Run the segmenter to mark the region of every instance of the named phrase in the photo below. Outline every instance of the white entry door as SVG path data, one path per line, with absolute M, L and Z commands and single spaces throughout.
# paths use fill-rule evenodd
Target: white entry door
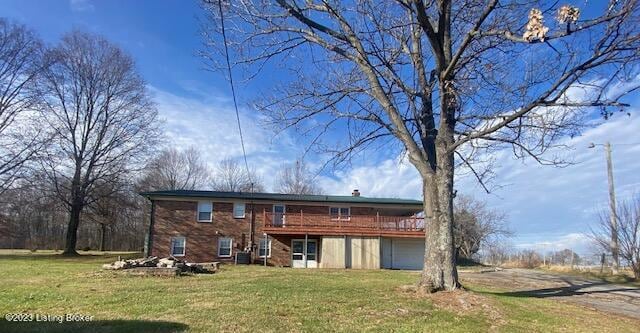
M 292 256 L 292 267 L 297 268 L 317 268 L 317 239 L 308 239 L 306 249 L 304 245 L 305 241 L 304 239 L 293 239 L 291 248 Z

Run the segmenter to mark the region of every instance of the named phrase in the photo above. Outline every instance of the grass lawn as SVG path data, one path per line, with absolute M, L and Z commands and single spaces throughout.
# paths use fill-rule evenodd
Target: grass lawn
M 599 332 L 637 332 L 640 322 L 550 300 L 494 295 L 499 289 L 480 289 L 469 286 L 486 303 L 463 310 L 435 306 L 434 299 L 400 291 L 398 287 L 415 282 L 418 273 L 401 271 L 317 270 L 266 268 L 258 266 L 225 266 L 218 274 L 177 277 L 133 277 L 114 272 L 100 270 L 101 264 L 114 260 L 115 255 L 86 255 L 76 258 L 63 258 L 53 254 L 0 253 L 0 312 L 51 315 L 74 313 L 94 316 L 93 322 L 79 323 L 34 322 L 17 324 L 0 319 L 0 332 L 184 332 L 239 331 L 360 331 L 480 332 L 487 331 L 512 332 L 586 331 Z M 446 294 L 440 294 L 438 303 L 447 298 Z

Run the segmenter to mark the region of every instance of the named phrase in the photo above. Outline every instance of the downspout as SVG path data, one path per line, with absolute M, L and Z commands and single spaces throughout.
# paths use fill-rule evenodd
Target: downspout
M 254 251 L 255 237 L 255 216 L 254 203 L 252 202 L 250 204 L 251 206 L 251 210 L 250 215 L 251 213 L 250 226 L 250 251 L 252 252 Z
M 255 204 L 252 198 L 249 202 L 250 202 L 251 210 L 250 215 L 251 213 L 250 224 L 250 232 L 249 247 L 250 255 L 252 259 L 255 259 L 254 255 L 255 251 Z M 251 199 L 253 196 L 253 183 L 251 183 L 251 189 L 250 193 Z
M 154 226 L 155 222 L 155 209 L 156 205 L 155 201 L 147 197 L 150 201 L 151 202 L 150 219 L 149 227 L 145 238 L 146 238 L 144 249 L 144 257 L 148 257 L 152 255 L 153 233 Z

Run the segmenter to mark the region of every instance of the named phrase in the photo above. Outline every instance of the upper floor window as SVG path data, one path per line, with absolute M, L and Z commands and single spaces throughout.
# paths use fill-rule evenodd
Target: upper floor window
M 204 202 L 198 202 L 198 213 L 197 218 L 198 222 L 212 222 L 213 207 L 213 203 L 211 202 L 206 202 L 202 201 Z
M 185 255 L 185 251 L 186 239 L 185 237 L 172 237 L 171 240 L 171 255 L 174 256 L 183 256 Z
M 330 215 L 332 219 L 337 220 L 349 220 L 350 218 L 350 207 L 330 207 Z
M 227 237 L 223 237 L 218 239 L 218 256 L 221 257 L 230 257 L 232 253 L 232 239 Z
M 245 203 L 243 203 L 237 202 L 233 204 L 233 217 L 236 218 L 245 218 Z

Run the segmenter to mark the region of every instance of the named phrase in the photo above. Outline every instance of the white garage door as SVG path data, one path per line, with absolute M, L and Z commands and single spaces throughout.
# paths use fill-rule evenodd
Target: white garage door
M 421 270 L 423 266 L 424 250 L 424 239 L 400 239 L 396 238 L 392 240 L 392 268 L 395 269 Z

